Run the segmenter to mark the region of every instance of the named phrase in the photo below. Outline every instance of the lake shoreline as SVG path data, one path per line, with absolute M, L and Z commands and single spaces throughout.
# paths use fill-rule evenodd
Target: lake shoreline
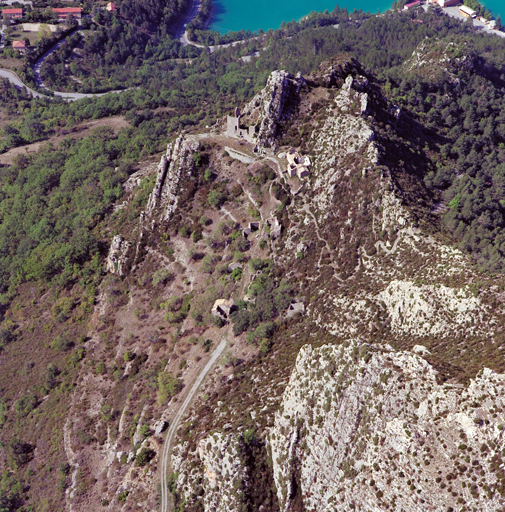
M 282 6 L 278 3 L 274 9 L 268 0 L 258 0 L 253 4 L 245 4 L 239 0 L 220 0 L 212 3 L 212 10 L 204 29 L 224 34 L 244 30 L 254 32 L 261 30 L 278 30 L 284 22 L 301 21 L 312 12 L 322 13 L 326 11 L 332 12 L 337 7 L 326 0 L 313 0 L 308 3 L 303 0 L 291 0 Z M 378 3 L 374 0 L 351 0 L 348 5 L 338 6 L 351 12 L 355 9 L 373 13 L 377 12 L 384 13 L 391 9 L 391 0 Z M 490 0 L 485 2 L 480 2 L 483 7 L 489 10 L 494 17 L 498 16 L 503 7 L 498 8 L 498 0 Z M 269 22 L 264 20 L 270 16 Z

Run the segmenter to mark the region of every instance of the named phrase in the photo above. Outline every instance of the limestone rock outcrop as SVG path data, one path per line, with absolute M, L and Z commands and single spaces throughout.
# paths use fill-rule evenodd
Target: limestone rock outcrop
M 155 185 L 147 203 L 146 214 L 152 216 L 158 208 L 162 208 L 161 220 L 167 221 L 172 217 L 173 213 L 177 207 L 181 183 L 181 178 L 184 173 L 191 175 L 194 165 L 193 156 L 199 147 L 198 141 L 194 138 L 190 136 L 181 135 L 174 142 L 169 144 L 165 155 L 163 155 L 158 166 Z
M 505 473 L 503 469 L 505 384 L 505 376 L 485 369 L 467 386 L 437 383 L 437 373 L 429 363 L 418 355 L 410 352 L 398 352 L 385 345 L 380 348 L 352 343 L 345 347 L 327 345 L 316 349 L 306 345 L 300 352 L 269 437 L 272 454 L 274 476 L 281 511 L 293 510 L 292 499 L 296 485 L 306 511 L 349 510 L 358 505 L 372 511 L 386 510 L 386 505 L 405 511 L 460 509 L 465 503 L 469 510 L 501 511 L 505 494 Z
M 106 262 L 108 272 L 122 276 L 124 275 L 124 269 L 126 258 L 126 254 L 130 246 L 129 242 L 125 240 L 121 235 L 116 235 L 112 240 Z
M 289 115 L 289 106 L 295 104 L 299 99 L 300 90 L 306 83 L 305 79 L 300 74 L 294 75 L 282 70 L 276 70 L 271 73 L 264 89 L 257 94 L 245 107 L 242 114 L 246 117 L 250 116 L 256 120 L 257 132 L 256 139 L 257 141 L 255 151 L 259 154 L 274 154 L 277 142 L 276 137 L 279 127 L 280 122 Z
M 239 433 L 235 434 L 214 433 L 200 440 L 198 444 L 198 457 L 203 467 L 203 480 L 192 475 L 186 481 L 182 473 L 178 482 L 180 491 L 184 498 L 189 497 L 194 491 L 195 485 L 201 485 L 204 491 L 203 502 L 205 512 L 228 512 L 240 510 L 240 504 L 242 500 L 242 484 L 246 479 L 246 469 L 241 457 L 242 447 L 242 437 Z M 185 459 L 181 455 L 183 447 L 177 447 L 172 458 L 173 469 L 177 472 Z

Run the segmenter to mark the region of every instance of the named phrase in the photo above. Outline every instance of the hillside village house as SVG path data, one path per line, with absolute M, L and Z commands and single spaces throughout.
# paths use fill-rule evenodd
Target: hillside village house
M 293 149 L 290 149 L 285 156 L 288 162 L 287 172 L 289 177 L 294 177 L 296 174 L 300 178 L 306 177 L 309 173 L 308 167 L 312 164 L 308 156 L 302 156 L 297 152 Z
M 476 16 L 476 11 L 464 5 L 459 8 L 458 12 L 465 17 L 475 18 Z
M 215 301 L 215 302 L 212 308 L 211 313 L 214 317 L 218 317 L 225 321 L 229 319 L 230 314 L 237 308 L 231 300 L 223 299 L 219 299 Z
M 107 11 L 111 12 L 115 12 L 117 9 L 117 7 L 115 3 L 111 2 L 109 2 L 106 7 Z
M 428 0 L 428 3 L 438 4 L 441 7 L 448 7 L 455 6 L 461 3 L 461 0 Z
M 5 8 L 7 9 L 2 9 L 2 14 L 4 19 L 8 20 L 15 19 L 21 19 L 23 15 L 23 12 L 21 8 Z
M 70 7 L 66 8 L 54 8 L 52 9 L 53 13 L 57 15 L 59 19 L 66 19 L 69 15 L 73 15 L 76 19 L 81 19 L 82 15 L 82 10 L 79 6 L 78 8 L 74 7 Z
M 26 46 L 25 41 L 13 41 L 12 46 L 13 49 L 23 53 L 26 51 Z
M 416 1 L 409 3 L 408 3 L 404 6 L 404 10 L 409 10 L 411 8 L 416 7 L 420 5 L 422 5 L 421 4 L 420 0 L 416 0 Z

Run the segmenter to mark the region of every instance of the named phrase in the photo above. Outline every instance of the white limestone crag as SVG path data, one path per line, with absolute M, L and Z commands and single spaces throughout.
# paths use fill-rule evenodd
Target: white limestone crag
M 485 369 L 467 387 L 437 383 L 437 373 L 427 361 L 410 352 L 396 352 L 386 345 L 379 349 L 351 343 L 347 348 L 329 345 L 316 349 L 307 346 L 301 350 L 269 436 L 277 494 L 281 511 L 294 510 L 292 500 L 295 481 L 299 488 L 305 510 L 312 512 L 357 509 L 383 511 L 388 504 L 394 510 L 417 512 L 421 510 L 460 510 L 465 503 L 469 510 L 495 511 L 502 510 L 505 493 L 505 474 L 503 469 L 505 384 L 505 376 Z M 451 483 L 457 477 L 457 485 Z
M 146 215 L 153 215 L 158 208 L 162 209 L 161 220 L 168 221 L 177 207 L 179 194 L 181 185 L 181 177 L 185 174 L 191 176 L 194 166 L 193 156 L 199 147 L 199 142 L 194 138 L 190 136 L 181 135 L 174 142 L 169 144 L 167 148 L 166 154 L 162 156 L 158 167 L 156 180 L 154 188 L 148 200 L 146 211 Z
M 130 243 L 124 239 L 120 234 L 114 236 L 112 240 L 106 262 L 108 272 L 122 276 L 124 275 L 124 268 L 126 259 L 126 255 L 128 250 L 130 246 Z
M 259 127 L 257 135 L 257 140 L 256 151 L 260 154 L 274 154 L 277 142 L 275 137 L 278 131 L 279 123 L 287 114 L 286 109 L 287 105 L 298 100 L 301 87 L 306 84 L 305 80 L 299 73 L 295 76 L 283 70 L 277 70 L 272 72 L 264 89 L 257 94 L 244 108 L 244 114 L 249 115 L 254 111 L 259 109 L 257 123 Z
M 454 332 L 454 327 L 466 325 L 468 331 L 473 331 L 474 319 L 482 317 L 485 311 L 479 298 L 473 296 L 469 290 L 452 288 L 442 285 L 416 285 L 412 282 L 406 281 L 393 280 L 384 291 L 379 294 L 379 298 L 384 302 L 392 324 L 393 329 L 417 335 L 439 335 L 443 337 L 450 335 Z
M 241 510 L 240 503 L 242 502 L 243 486 L 246 479 L 246 468 L 241 457 L 241 451 L 242 435 L 233 433 L 227 434 L 215 433 L 200 440 L 198 444 L 198 456 L 203 466 L 203 503 L 205 512 L 228 512 Z M 200 482 L 200 471 L 195 470 L 190 475 L 186 475 L 182 471 L 177 484 L 183 498 L 187 499 L 195 492 L 196 482 Z M 183 450 L 182 446 L 180 450 L 175 450 L 172 460 L 172 466 L 176 472 L 184 463 L 184 458 L 180 454 Z

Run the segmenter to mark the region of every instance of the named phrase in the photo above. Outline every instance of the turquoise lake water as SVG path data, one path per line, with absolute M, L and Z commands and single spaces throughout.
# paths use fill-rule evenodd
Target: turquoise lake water
M 252 1 L 236 0 L 216 0 L 214 4 L 215 8 L 215 16 L 209 28 L 224 33 L 230 31 L 249 30 L 254 31 L 260 29 L 266 30 L 279 28 L 283 21 L 299 20 L 313 10 L 321 12 L 327 9 L 331 12 L 335 6 L 334 0 L 256 0 Z M 381 13 L 391 7 L 392 0 L 341 0 L 340 7 L 346 7 L 350 12 L 356 8 L 375 13 L 380 9 Z M 482 2 L 495 16 L 502 10 L 505 15 L 504 0 L 487 0 Z

